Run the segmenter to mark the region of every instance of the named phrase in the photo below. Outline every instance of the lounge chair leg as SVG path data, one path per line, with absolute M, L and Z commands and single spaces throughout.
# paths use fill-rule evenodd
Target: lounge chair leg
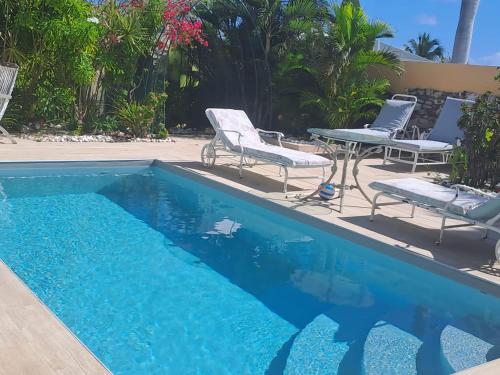
M 383 165 L 386 165 L 389 149 L 389 147 L 385 147 L 384 150 L 384 154 Z
M 12 144 L 17 144 L 17 143 L 13 137 L 1 126 L 0 127 L 0 131 L 4 136 L 10 140 Z
M 446 222 L 446 218 L 444 215 L 442 219 L 442 224 L 440 229 L 439 240 L 435 243 L 438 245 L 440 245 L 442 242 L 444 231 Z
M 324 166 L 322 166 L 322 181 L 320 182 L 324 182 L 325 180 L 326 175 L 326 171 Z
M 281 170 L 282 172 L 282 168 L 283 167 L 279 166 L 279 173 L 278 171 L 280 178 L 282 175 Z
M 412 206 L 411 214 L 411 218 L 414 218 L 415 211 L 415 207 L 416 207 L 414 203 Z
M 288 171 L 286 167 L 283 167 L 285 173 L 284 184 L 284 192 L 286 195 L 287 191 L 287 185 L 288 175 Z
M 495 254 L 497 261 L 499 261 L 500 263 L 500 238 L 497 242 L 495 249 Z
M 383 194 L 382 192 L 375 194 L 375 197 L 374 195 L 371 209 L 370 221 L 374 222 L 374 215 L 376 207 L 377 207 L 376 202 L 379 196 Z
M 244 157 L 242 153 L 241 155 L 239 167 L 239 177 L 242 178 L 243 165 Z
M 411 172 L 412 174 L 415 173 L 416 168 L 418 161 L 418 152 L 415 152 L 414 154 L 414 158 Z

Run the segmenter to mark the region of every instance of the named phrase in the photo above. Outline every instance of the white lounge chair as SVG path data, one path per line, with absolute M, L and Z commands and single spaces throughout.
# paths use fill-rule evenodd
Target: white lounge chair
M 473 188 L 462 185 L 455 185 L 448 187 L 413 178 L 404 178 L 391 180 L 375 181 L 368 185 L 372 188 L 379 191 L 373 198 L 372 208 L 370 220 L 373 221 L 376 208 L 380 206 L 404 203 L 412 205 L 412 218 L 414 214 L 415 206 L 429 210 L 442 216 L 442 221 L 439 238 L 437 245 L 441 243 L 445 229 L 474 225 L 485 228 L 485 238 L 489 230 L 500 233 L 500 227 L 496 225 L 500 222 L 500 194 L 489 194 Z M 377 203 L 377 199 L 381 196 L 386 196 L 398 202 Z M 449 218 L 466 222 L 461 224 L 446 226 L 446 221 Z M 500 238 L 496 244 L 495 252 L 498 260 L 500 260 Z
M 284 170 L 284 192 L 287 193 L 288 168 L 323 168 L 323 179 L 325 175 L 325 168 L 332 166 L 332 161 L 324 157 L 314 154 L 294 150 L 282 147 L 281 139 L 284 135 L 279 132 L 261 130 L 255 128 L 244 111 L 240 110 L 211 108 L 206 110 L 206 114 L 216 133 L 211 142 L 203 147 L 201 153 L 201 159 L 204 166 L 212 167 L 218 157 L 229 156 L 239 156 L 239 172 L 241 178 L 243 166 L 253 164 L 248 162 L 248 158 L 263 163 L 277 165 Z M 261 138 L 259 133 L 264 133 L 276 135 L 279 146 L 268 144 Z
M 388 140 L 403 137 L 407 131 L 407 125 L 415 108 L 417 101 L 417 97 L 409 95 L 397 94 L 390 99 L 386 100 L 375 121 L 371 124 L 367 124 L 361 129 L 331 129 L 311 128 L 307 130 L 315 137 L 319 137 L 334 141 L 346 143 L 350 143 L 351 147 L 355 148 L 359 145 L 364 144 L 385 144 Z M 352 153 L 356 150 L 348 150 Z
M 10 64 L 4 63 L 0 65 L 0 120 L 1 120 L 7 108 L 15 83 L 19 67 L 14 64 Z M 8 133 L 6 129 L 0 126 L 0 132 L 10 140 L 13 144 L 17 143 L 12 136 Z
M 448 97 L 436 121 L 435 125 L 428 134 L 425 139 L 411 140 L 397 140 L 385 148 L 384 163 L 388 160 L 412 165 L 412 174 L 418 165 L 447 164 L 453 148 L 457 145 L 464 136 L 463 131 L 458 127 L 458 122 L 462 114 L 462 105 L 472 105 L 474 101 Z M 426 155 L 437 155 L 441 158 L 437 159 L 427 158 Z M 410 154 L 410 157 L 404 157 L 404 153 Z M 394 157 L 394 151 L 397 151 Z

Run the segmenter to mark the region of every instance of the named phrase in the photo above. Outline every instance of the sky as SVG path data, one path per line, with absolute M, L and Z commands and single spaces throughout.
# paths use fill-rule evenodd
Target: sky
M 461 0 L 361 0 L 361 4 L 369 18 L 382 20 L 390 24 L 395 34 L 395 38 L 383 40 L 387 43 L 400 48 L 412 38 L 417 39 L 418 33 L 429 32 L 432 38 L 437 38 L 444 47 L 446 56 L 452 54 L 454 38 L 459 16 Z M 481 65 L 493 65 L 500 66 L 500 0 L 480 0 L 478 11 L 476 16 L 469 63 Z

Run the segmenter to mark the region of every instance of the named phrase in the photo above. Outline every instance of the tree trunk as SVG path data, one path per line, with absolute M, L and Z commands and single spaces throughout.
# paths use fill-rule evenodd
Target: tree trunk
M 462 0 L 461 4 L 460 15 L 455 37 L 454 45 L 451 62 L 464 64 L 468 63 L 470 49 L 475 18 L 479 4 L 479 0 Z

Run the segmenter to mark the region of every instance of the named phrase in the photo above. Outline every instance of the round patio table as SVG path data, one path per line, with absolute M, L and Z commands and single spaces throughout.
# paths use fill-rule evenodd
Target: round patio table
M 335 185 L 339 188 L 340 208 L 340 212 L 343 211 L 345 192 L 346 189 L 358 189 L 366 200 L 372 204 L 372 199 L 368 196 L 359 183 L 358 177 L 359 171 L 359 163 L 368 156 L 384 152 L 385 146 L 395 145 L 396 142 L 391 138 L 391 134 L 387 131 L 387 137 L 377 136 L 350 131 L 346 129 L 331 129 L 311 128 L 307 130 L 311 135 L 311 137 L 320 148 L 322 148 L 330 154 L 334 163 L 334 167 L 332 167 L 332 173 L 326 181 L 326 183 L 330 183 L 337 171 L 338 154 L 345 154 L 342 167 L 341 181 L 339 185 Z M 356 185 L 346 185 L 346 181 L 349 162 L 354 155 L 355 157 L 352 174 Z M 319 188 L 312 193 L 305 197 L 305 199 L 311 198 L 319 193 Z M 343 146 L 338 144 L 335 150 L 331 147 L 331 142 L 342 142 Z M 368 144 L 372 146 L 362 150 L 361 144 Z

